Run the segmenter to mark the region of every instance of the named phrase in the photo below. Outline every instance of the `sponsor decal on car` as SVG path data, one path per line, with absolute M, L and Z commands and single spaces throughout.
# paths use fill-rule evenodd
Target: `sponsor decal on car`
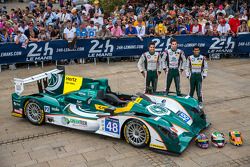
M 72 76 L 68 75 L 65 75 L 64 83 L 64 87 L 63 94 L 67 94 L 66 93 L 79 90 L 81 87 L 83 78 L 81 77 Z
M 67 125 L 71 124 L 75 126 L 87 126 L 87 121 L 85 121 L 77 119 L 72 118 L 62 117 L 62 123 L 63 125 Z
M 78 92 L 78 95 L 85 96 L 87 95 L 86 92 Z
M 68 118 L 64 117 L 63 118 L 62 116 L 61 121 L 63 125 L 68 125 L 70 122 Z
M 149 112 L 157 116 L 170 115 L 171 111 L 164 106 L 165 105 L 159 104 L 152 104 L 146 107 Z
M 103 111 L 107 108 L 109 107 L 107 106 L 96 104 L 95 104 L 95 108 L 98 110 L 102 110 Z
M 104 124 L 104 131 L 117 134 L 120 134 L 120 126 L 119 121 L 118 119 L 110 118 L 106 118 Z
M 44 112 L 46 113 L 50 113 L 50 106 L 44 106 Z
M 159 145 L 155 144 L 152 144 L 151 142 L 150 147 L 158 149 L 166 150 L 166 147 L 164 146 Z
M 187 116 L 184 112 L 178 111 L 176 114 L 182 119 L 186 122 L 188 122 L 190 119 L 191 118 Z
M 51 110 L 54 111 L 59 112 L 61 110 L 57 107 L 51 107 Z

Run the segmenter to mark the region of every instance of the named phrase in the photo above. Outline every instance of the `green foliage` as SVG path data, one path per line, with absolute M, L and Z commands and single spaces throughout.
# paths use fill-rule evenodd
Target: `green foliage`
M 119 7 L 120 10 L 121 5 L 126 4 L 126 0 L 99 0 L 99 1 L 101 5 L 101 6 L 106 14 L 110 14 L 108 13 L 113 12 L 116 6 L 120 6 Z M 90 1 L 92 2 L 96 1 L 94 0 Z

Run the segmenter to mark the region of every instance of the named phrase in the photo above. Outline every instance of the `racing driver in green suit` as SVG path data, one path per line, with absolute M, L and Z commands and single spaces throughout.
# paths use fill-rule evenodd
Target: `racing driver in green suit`
M 183 51 L 177 48 L 177 46 L 178 44 L 176 39 L 172 39 L 171 42 L 171 48 L 163 52 L 162 57 L 162 67 L 165 72 L 166 74 L 167 72 L 166 87 L 166 94 L 168 94 L 173 78 L 175 83 L 177 96 L 181 95 L 180 84 L 180 76 L 179 72 L 181 72 L 182 73 L 185 67 L 185 64 L 186 60 L 185 55 Z
M 156 52 L 155 49 L 155 43 L 153 42 L 152 41 L 149 45 L 149 51 L 146 52 L 142 54 L 138 62 L 138 68 L 141 73 L 146 80 L 146 88 L 145 93 L 148 93 L 155 92 L 157 88 L 158 75 L 160 75 L 161 71 L 161 62 L 160 53 Z M 151 89 L 152 86 L 152 90 Z
M 196 45 L 193 49 L 193 55 L 191 55 L 187 58 L 186 71 L 186 75 L 189 80 L 190 78 L 190 89 L 189 96 L 192 97 L 193 97 L 195 89 L 196 91 L 199 103 L 199 107 L 202 108 L 203 108 L 203 106 L 202 101 L 203 103 L 202 94 L 202 90 L 201 92 L 202 86 L 202 81 L 207 77 L 208 67 L 206 59 L 206 57 L 202 55 L 200 55 L 200 48 L 197 46 Z

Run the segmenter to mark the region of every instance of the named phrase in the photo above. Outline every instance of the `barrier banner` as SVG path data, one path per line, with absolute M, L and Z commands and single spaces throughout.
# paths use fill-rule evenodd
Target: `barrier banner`
M 238 37 L 237 46 L 237 50 L 235 50 L 237 54 L 238 53 L 250 53 L 250 35 L 248 34 L 246 35 L 241 35 Z
M 0 64 L 10 63 L 42 61 L 52 60 L 71 59 L 86 58 L 109 57 L 127 57 L 131 56 L 140 55 L 144 52 L 148 50 L 148 46 L 149 42 L 155 42 L 156 46 L 156 50 L 161 52 L 170 47 L 171 37 L 167 36 L 162 37 L 144 37 L 142 41 L 138 37 L 130 38 L 118 38 L 120 39 L 113 38 L 102 40 L 104 39 L 79 39 L 76 44 L 76 48 L 72 49 L 68 49 L 68 42 L 64 40 L 58 40 L 43 42 L 29 43 L 27 47 L 23 47 L 14 43 L 0 44 Z M 243 34 L 236 37 L 220 37 L 191 35 L 181 36 L 173 36 L 178 42 L 178 47 L 184 51 L 186 56 L 192 54 L 192 50 L 195 45 L 200 46 L 201 50 L 201 54 L 208 55 L 208 54 L 221 53 L 246 54 L 250 53 L 250 33 L 247 34 Z

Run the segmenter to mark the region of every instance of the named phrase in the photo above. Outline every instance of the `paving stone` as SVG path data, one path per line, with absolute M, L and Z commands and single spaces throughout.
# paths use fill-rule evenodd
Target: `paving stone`
M 119 153 L 128 153 L 135 150 L 134 149 L 134 148 L 127 143 L 124 142 L 123 144 L 123 142 L 119 144 L 113 146 L 115 150 L 116 149 Z
M 50 167 L 48 163 L 49 162 L 42 162 L 40 163 L 39 163 L 28 166 L 26 167 Z
M 61 154 L 66 153 L 65 148 L 64 150 L 64 146 L 58 146 L 56 147 L 52 147 L 52 148 L 56 153 L 57 154 Z
M 193 161 L 197 164 L 201 166 L 208 166 L 222 163 L 228 161 L 232 160 L 231 159 L 223 154 L 221 153 L 212 153 L 214 154 L 210 154 L 209 157 L 210 158 L 206 158 L 209 156 L 205 156 L 194 158 L 196 159 L 190 159 Z
M 85 164 L 86 161 L 81 154 L 77 154 L 79 155 L 72 155 L 62 158 L 51 160 L 48 162 L 50 166 L 55 166 L 66 167 L 75 165 L 84 164 Z
M 114 166 L 119 167 L 130 167 L 139 166 L 143 166 L 143 165 L 148 163 L 149 162 L 145 161 L 140 157 L 129 157 L 127 158 L 113 161 L 109 162 Z
M 81 162 L 70 166 L 71 167 L 87 167 L 87 164 L 85 162 Z
M 46 149 L 49 143 L 53 142 L 53 139 L 47 137 L 43 137 L 41 138 L 30 140 L 25 140 L 25 142 L 22 142 L 23 148 L 26 149 L 34 149 L 32 150 L 36 151 L 40 149 Z
M 60 158 L 69 157 L 67 156 L 77 155 L 77 152 L 72 151 L 72 152 L 58 153 L 57 152 L 57 157 Z
M 221 153 L 222 153 L 227 156 L 231 158 L 232 159 L 238 159 L 247 155 L 250 155 L 250 145 L 246 145 L 241 147 L 234 146 L 228 143 L 226 147 L 222 149 L 221 148 Z
M 12 152 L 11 152 L 7 150 L 0 150 L 0 161 L 3 157 L 8 156 L 12 156 Z
M 82 153 L 85 158 L 87 161 L 91 161 L 101 158 L 108 158 L 114 156 L 112 155 L 117 156 L 115 155 L 119 154 L 116 150 L 111 147 L 107 147 L 107 148 L 96 150 L 84 153 Z
M 29 160 L 31 161 L 27 161 L 21 162 L 17 164 L 16 163 L 16 167 L 24 167 L 33 165 L 37 164 L 37 161 L 35 160 Z
M 214 166 L 220 166 L 224 167 L 225 166 L 231 166 L 229 167 L 236 166 L 234 167 L 239 166 L 243 166 L 248 165 L 249 167 L 250 160 L 250 156 L 245 156 L 247 157 L 243 157 L 239 159 L 236 159 L 220 163 L 212 165 L 211 166 L 211 167 Z M 247 161 L 244 161 L 245 160 Z
M 36 160 L 40 163 L 41 162 L 43 162 L 51 160 L 56 159 L 58 158 L 55 151 L 52 149 L 41 149 L 41 150 L 29 152 L 31 159 Z
M 190 144 L 191 146 L 189 147 L 193 150 L 187 150 L 187 154 L 185 154 L 187 157 L 194 158 L 202 156 L 208 156 L 215 153 L 219 153 L 221 149 L 219 149 L 213 146 L 212 146 L 211 142 L 208 149 L 202 149 L 196 146 L 194 142 Z
M 51 146 L 50 144 L 43 144 L 36 146 L 32 147 L 32 150 L 35 151 L 44 149 L 48 149 L 52 147 Z
M 132 150 L 129 152 L 122 153 L 125 157 L 129 157 L 140 156 L 140 155 L 136 150 Z
M 123 154 L 116 154 L 118 155 L 113 155 L 109 157 L 106 157 L 106 159 L 109 163 L 109 161 L 113 161 L 125 158 L 126 156 Z
M 81 140 L 77 141 L 76 141 L 65 145 L 64 148 L 67 152 L 74 151 L 81 153 L 81 151 L 84 152 L 89 151 L 87 150 L 92 151 L 93 149 L 95 150 L 96 148 L 94 146 L 95 141 L 91 142 L 91 141 L 82 142 Z
M 52 143 L 49 144 L 53 147 L 61 147 L 66 145 L 70 143 L 69 142 L 65 140 L 59 140 L 61 141 L 56 141 Z
M 0 160 L 1 164 L 1 166 L 13 166 L 13 165 L 15 166 L 17 164 L 22 163 L 26 161 L 31 161 L 31 160 L 30 156 L 26 153 L 22 154 L 18 154 L 14 156 L 2 156 Z
M 6 147 L 7 145 L 7 150 L 12 151 L 10 152 L 21 150 L 23 150 L 23 147 L 21 143 L 16 143 L 14 144 L 7 144 Z
M 88 167 L 99 167 L 97 166 L 101 167 L 103 166 L 106 167 L 112 167 L 112 165 L 104 158 L 99 158 L 95 160 L 91 160 L 86 163 Z

